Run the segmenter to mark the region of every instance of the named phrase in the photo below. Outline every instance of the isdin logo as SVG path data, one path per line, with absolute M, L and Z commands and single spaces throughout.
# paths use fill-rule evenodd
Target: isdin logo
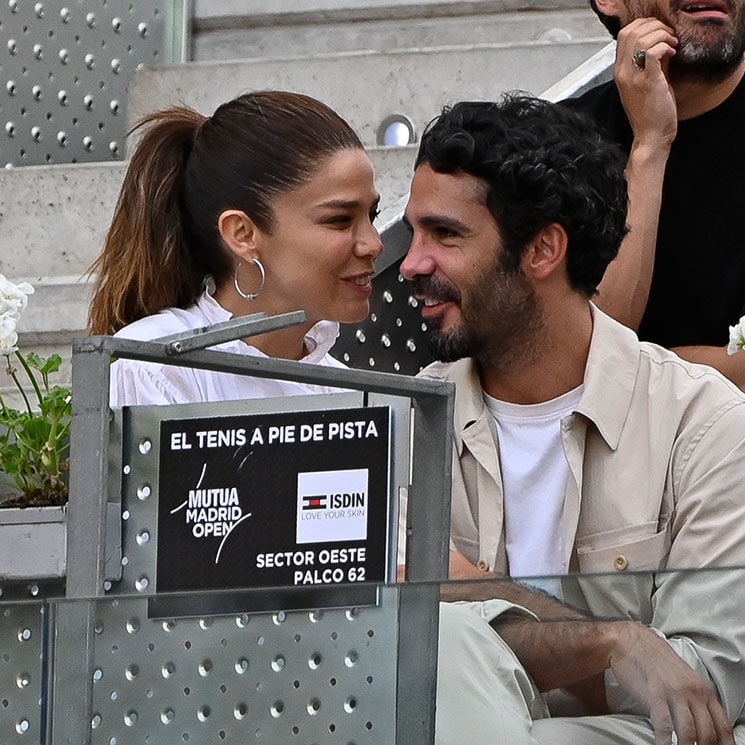
M 308 543 L 362 540 L 367 538 L 368 479 L 369 475 L 368 469 L 347 469 L 330 471 L 304 472 L 298 473 L 296 539 L 299 544 Z

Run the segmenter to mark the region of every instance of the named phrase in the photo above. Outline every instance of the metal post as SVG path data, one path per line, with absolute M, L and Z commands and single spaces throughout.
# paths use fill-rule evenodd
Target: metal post
M 73 392 L 70 461 L 70 495 L 67 531 L 67 598 L 76 602 L 60 601 L 53 617 L 51 647 L 54 651 L 54 662 L 49 693 L 51 715 L 50 744 L 88 745 L 92 713 L 93 640 L 95 616 L 95 598 L 102 595 L 106 546 L 108 449 L 109 437 L 109 368 L 111 355 L 101 338 L 75 340 L 73 348 L 72 385 Z
M 414 423 L 412 481 L 408 499 L 407 522 L 407 579 L 415 583 L 400 586 L 399 607 L 399 650 L 406 650 L 398 659 L 398 702 L 396 710 L 398 742 L 420 742 L 430 745 L 434 742 L 435 707 L 438 653 L 439 609 L 439 580 L 447 579 L 449 547 L 452 439 L 451 434 L 454 400 L 452 395 L 446 399 L 423 395 L 413 397 Z

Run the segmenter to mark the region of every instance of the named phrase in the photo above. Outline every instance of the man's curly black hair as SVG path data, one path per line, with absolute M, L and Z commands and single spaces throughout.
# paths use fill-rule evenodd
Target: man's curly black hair
M 593 296 L 609 262 L 615 257 L 626 233 L 627 191 L 624 170 L 625 159 L 618 148 L 603 139 L 593 123 L 583 115 L 555 104 L 518 93 L 507 94 L 498 102 L 460 102 L 446 109 L 425 128 L 414 167 L 426 164 L 439 173 L 467 173 L 486 182 L 486 205 L 496 220 L 503 243 L 505 269 L 515 271 L 527 246 L 540 230 L 553 223 L 561 224 L 568 234 L 567 267 L 570 284 L 587 297 Z

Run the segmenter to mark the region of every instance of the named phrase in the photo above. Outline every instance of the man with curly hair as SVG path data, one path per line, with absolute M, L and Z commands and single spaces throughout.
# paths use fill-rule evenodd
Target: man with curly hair
M 745 566 L 745 497 L 743 490 L 745 395 L 711 367 L 686 363 L 669 350 L 639 341 L 634 332 L 602 313 L 590 300 L 626 234 L 627 196 L 622 153 L 602 138 L 590 120 L 561 106 L 526 97 L 508 96 L 499 103 L 460 103 L 444 111 L 423 133 L 405 217 L 413 240 L 400 270 L 412 283 L 439 360 L 422 374 L 455 382 L 451 578 L 487 578 L 487 583 L 449 585 L 446 598 L 471 602 L 442 605 L 437 734 L 438 744 L 503 742 L 512 745 L 670 744 L 674 732 L 679 745 L 734 745 L 732 728 L 745 703 L 745 627 L 736 597 L 743 597 L 739 573 L 726 571 L 688 574 L 672 570 Z M 583 575 L 603 572 L 617 575 L 595 583 Z M 504 578 L 535 578 L 527 586 Z

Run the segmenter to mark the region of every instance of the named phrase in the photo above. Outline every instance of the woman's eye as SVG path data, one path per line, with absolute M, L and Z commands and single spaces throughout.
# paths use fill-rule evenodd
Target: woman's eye
M 325 220 L 326 224 L 337 227 L 342 227 L 348 225 L 352 219 L 347 215 L 336 215 L 330 217 Z

